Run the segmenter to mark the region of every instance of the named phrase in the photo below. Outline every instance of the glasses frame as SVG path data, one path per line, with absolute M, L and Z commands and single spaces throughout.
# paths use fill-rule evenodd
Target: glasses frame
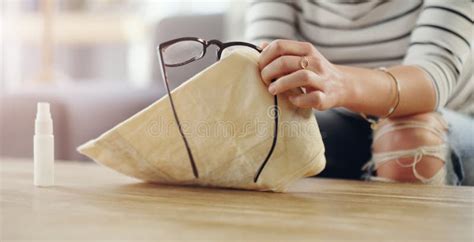
M 171 93 L 166 70 L 166 67 L 177 67 L 185 65 L 198 60 L 202 58 L 206 55 L 206 51 L 209 46 L 213 45 L 217 46 L 217 53 L 216 51 L 217 61 L 219 61 L 224 49 L 233 46 L 244 46 L 249 47 L 261 53 L 262 49 L 257 46 L 250 43 L 237 41 L 229 42 L 224 43 L 218 40 L 214 39 L 207 41 L 203 39 L 195 37 L 183 37 L 161 43 L 157 48 L 157 52 L 163 79 L 177 126 L 186 148 L 191 165 L 194 177 L 199 179 L 199 173 L 187 139 L 183 131 L 174 103 Z M 201 43 L 203 48 L 200 56 L 194 57 L 181 63 L 171 64 L 165 64 L 163 54 L 167 47 L 182 41 L 193 41 Z M 267 155 L 254 176 L 254 181 L 256 184 L 262 172 L 272 155 L 276 145 L 278 134 L 279 112 L 277 95 L 274 95 L 274 102 L 273 111 L 275 127 L 274 128 L 272 144 Z

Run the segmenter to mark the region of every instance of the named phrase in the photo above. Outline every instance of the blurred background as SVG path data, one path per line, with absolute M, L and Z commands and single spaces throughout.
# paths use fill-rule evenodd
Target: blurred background
M 233 40 L 243 40 L 244 14 L 248 2 L 241 0 L 0 0 L 0 25 L 1 46 L 0 73 L 0 156 L 13 157 L 31 157 L 34 119 L 37 101 L 46 101 L 51 103 L 56 143 L 56 158 L 61 159 L 85 159 L 74 150 L 77 146 L 88 140 L 96 137 L 163 96 L 164 91 L 155 49 L 160 42 L 174 38 L 186 36 L 194 36 L 208 39 Z M 196 72 L 195 69 L 178 73 L 175 78 L 179 83 Z M 215 61 L 215 55 L 199 64 L 201 68 Z

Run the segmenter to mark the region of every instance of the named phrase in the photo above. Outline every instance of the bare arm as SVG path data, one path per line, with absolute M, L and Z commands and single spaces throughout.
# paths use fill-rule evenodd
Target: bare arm
M 352 98 L 341 105 L 353 111 L 379 116 L 384 116 L 394 104 L 395 93 L 394 92 L 395 85 L 389 76 L 384 72 L 375 70 L 345 66 L 337 66 L 341 71 L 350 84 L 354 91 Z M 390 116 L 394 117 L 433 111 L 435 108 L 435 93 L 433 85 L 427 74 L 419 68 L 414 66 L 403 65 L 390 68 L 388 71 L 396 77 L 400 86 L 400 102 L 394 113 Z
M 337 66 L 332 64 L 309 43 L 287 40 L 276 40 L 264 48 L 259 61 L 263 81 L 269 86 L 269 92 L 273 94 L 284 93 L 295 88 L 302 87 L 306 88 L 306 93 L 290 97 L 290 101 L 296 106 L 324 110 L 336 107 L 345 107 L 353 111 L 378 116 L 385 116 L 393 105 L 396 98 L 395 84 L 387 74 L 378 70 L 345 66 Z M 401 89 L 400 103 L 393 116 L 401 116 L 432 111 L 435 107 L 435 96 L 432 82 L 424 71 L 414 66 L 398 66 L 388 70 L 398 79 Z M 303 70 L 300 64 L 303 56 L 309 61 L 308 66 Z M 276 79 L 274 83 L 270 82 Z

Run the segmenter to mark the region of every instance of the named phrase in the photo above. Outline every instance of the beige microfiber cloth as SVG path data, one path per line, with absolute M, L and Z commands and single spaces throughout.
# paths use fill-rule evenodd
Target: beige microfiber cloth
M 186 149 L 173 115 L 167 95 L 105 133 L 99 137 L 84 144 L 78 148 L 79 152 L 106 166 L 126 175 L 151 182 L 184 185 L 193 185 L 282 192 L 294 181 L 303 177 L 317 175 L 325 166 L 324 147 L 316 121 L 311 109 L 301 109 L 294 106 L 283 96 L 279 96 L 279 131 L 275 150 L 256 183 L 254 181 L 255 174 L 268 153 L 272 143 L 273 132 L 275 123 L 272 117 L 273 98 L 268 92 L 261 79 L 257 64 L 258 54 L 241 50 L 236 51 L 193 77 L 172 92 L 176 110 L 193 154 L 199 174 L 199 178 L 194 177 Z

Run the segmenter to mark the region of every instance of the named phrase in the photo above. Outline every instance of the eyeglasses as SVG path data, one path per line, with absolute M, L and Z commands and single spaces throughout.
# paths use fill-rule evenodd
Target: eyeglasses
M 263 51 L 260 48 L 250 43 L 242 42 L 229 42 L 223 43 L 218 40 L 211 40 L 207 41 L 196 37 L 185 37 L 167 41 L 160 44 L 157 49 L 164 83 L 166 88 L 173 114 L 181 136 L 184 142 L 195 178 L 199 178 L 199 174 L 198 169 L 194 160 L 192 152 L 187 139 L 183 131 L 173 100 L 171 93 L 166 71 L 166 67 L 176 67 L 185 65 L 200 59 L 204 57 L 206 53 L 207 47 L 213 45 L 217 46 L 217 62 L 222 57 L 223 52 L 235 47 L 249 47 L 259 52 Z M 274 128 L 272 144 L 265 158 L 258 169 L 254 177 L 254 182 L 256 183 L 273 152 L 276 145 L 278 133 L 278 120 L 279 112 L 277 95 L 274 96 L 273 117 L 275 126 Z

